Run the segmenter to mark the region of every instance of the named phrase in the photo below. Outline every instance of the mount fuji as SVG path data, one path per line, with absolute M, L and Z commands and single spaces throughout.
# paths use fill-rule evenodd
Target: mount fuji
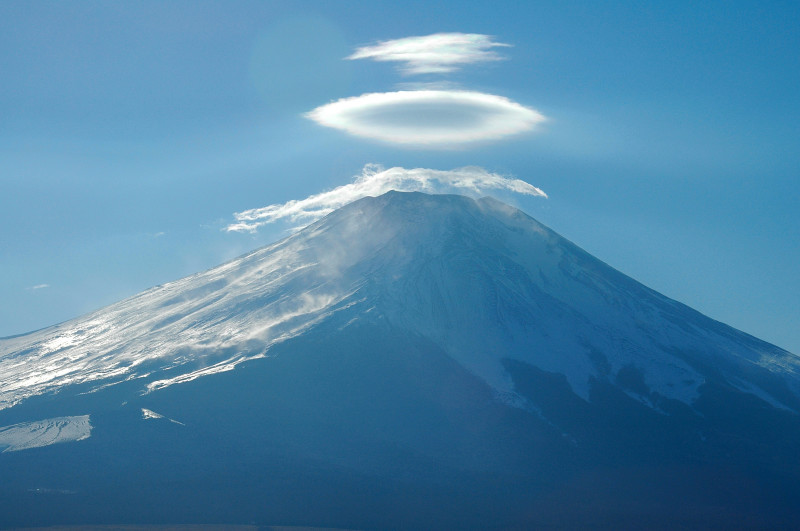
M 0 339 L 0 527 L 105 524 L 257 524 L 372 529 L 446 528 L 517 529 L 545 527 L 662 528 L 798 527 L 800 516 L 800 358 L 703 315 L 640 284 L 593 257 L 523 213 L 494 199 L 391 192 L 355 201 L 281 241 L 204 272 L 154 288 L 83 317 L 28 334 Z

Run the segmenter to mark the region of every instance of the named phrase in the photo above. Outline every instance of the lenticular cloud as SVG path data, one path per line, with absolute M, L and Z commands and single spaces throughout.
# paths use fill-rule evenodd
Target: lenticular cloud
M 540 113 L 504 97 L 472 91 L 448 90 L 418 90 L 366 94 L 356 97 L 342 99 L 319 107 L 304 115 L 322 125 L 342 130 L 354 135 L 394 143 L 433 147 L 455 147 L 475 142 L 495 139 L 529 130 L 546 118 Z
M 542 190 L 524 181 L 499 175 L 478 167 L 468 167 L 447 171 L 420 168 L 408 169 L 397 167 L 385 169 L 377 165 L 370 164 L 366 166 L 353 182 L 306 198 L 244 211 L 234 214 L 236 222 L 227 227 L 227 231 L 242 232 L 252 232 L 261 226 L 281 220 L 296 224 L 304 224 L 312 222 L 353 201 L 366 196 L 378 196 L 391 190 L 404 191 L 419 191 L 429 193 L 459 193 L 465 195 L 480 196 L 491 190 L 499 190 L 532 196 L 547 197 Z

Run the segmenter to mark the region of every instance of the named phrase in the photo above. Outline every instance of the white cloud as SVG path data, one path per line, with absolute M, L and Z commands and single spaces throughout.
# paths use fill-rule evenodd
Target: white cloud
M 322 125 L 342 130 L 354 135 L 400 144 L 445 148 L 481 141 L 490 140 L 527 131 L 546 119 L 541 113 L 504 97 L 477 92 L 452 90 L 418 90 L 366 94 L 356 97 L 342 99 L 319 107 L 307 113 L 306 117 Z
M 392 190 L 403 191 L 420 191 L 428 193 L 458 193 L 464 195 L 480 196 L 491 190 L 500 190 L 532 196 L 548 197 L 543 191 L 524 181 L 503 176 L 478 167 L 468 167 L 447 171 L 420 168 L 408 169 L 397 167 L 386 169 L 374 164 L 368 164 L 353 182 L 306 198 L 249 210 L 234 214 L 236 222 L 227 227 L 227 231 L 252 232 L 261 226 L 281 220 L 287 220 L 292 223 L 301 224 L 310 223 L 347 204 L 362 197 L 377 196 Z
M 360 47 L 346 59 L 371 59 L 376 61 L 404 63 L 400 68 L 403 73 L 410 75 L 436 73 L 448 73 L 458 70 L 464 65 L 474 63 L 500 60 L 504 58 L 492 49 L 498 47 L 509 47 L 510 45 L 493 41 L 489 35 L 456 33 L 440 33 L 426 36 L 418 36 L 379 42 L 375 45 Z

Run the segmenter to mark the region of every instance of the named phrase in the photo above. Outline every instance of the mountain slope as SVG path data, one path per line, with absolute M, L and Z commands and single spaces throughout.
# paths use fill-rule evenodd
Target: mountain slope
M 90 415 L 89 436 L 68 443 L 0 454 L 0 474 L 15 478 L 0 489 L 0 525 L 105 522 L 247 522 L 379 528 L 603 524 L 657 527 L 799 523 L 800 461 L 795 450 L 800 437 L 800 361 L 796 356 L 710 319 L 647 288 L 597 260 L 526 215 L 495 200 L 394 192 L 356 201 L 286 239 L 205 272 L 155 288 L 81 318 L 34 333 L 0 341 L 0 426 L 42 426 L 65 417 Z

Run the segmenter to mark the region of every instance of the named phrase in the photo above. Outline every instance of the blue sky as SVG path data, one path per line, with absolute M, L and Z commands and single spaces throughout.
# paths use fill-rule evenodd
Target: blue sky
M 287 223 L 268 224 L 255 231 L 228 232 L 236 213 L 306 197 L 350 183 L 366 165 L 444 170 L 470 166 L 525 181 L 547 193 L 547 198 L 503 192 L 499 195 L 603 260 L 649 286 L 712 317 L 800 354 L 800 149 L 800 57 L 800 6 L 792 2 L 582 2 L 400 2 L 11 2 L 0 5 L 0 336 L 22 333 L 77 316 L 147 288 L 206 268 L 285 235 Z M 317 123 L 306 114 L 338 99 L 421 88 L 496 96 L 547 118 L 526 129 L 477 142 L 431 145 L 368 138 Z M 348 58 L 359 49 L 387 41 L 438 33 L 490 35 L 498 60 L 473 61 L 454 71 L 409 73 L 407 63 Z M 419 104 L 435 111 L 442 102 L 438 96 Z

